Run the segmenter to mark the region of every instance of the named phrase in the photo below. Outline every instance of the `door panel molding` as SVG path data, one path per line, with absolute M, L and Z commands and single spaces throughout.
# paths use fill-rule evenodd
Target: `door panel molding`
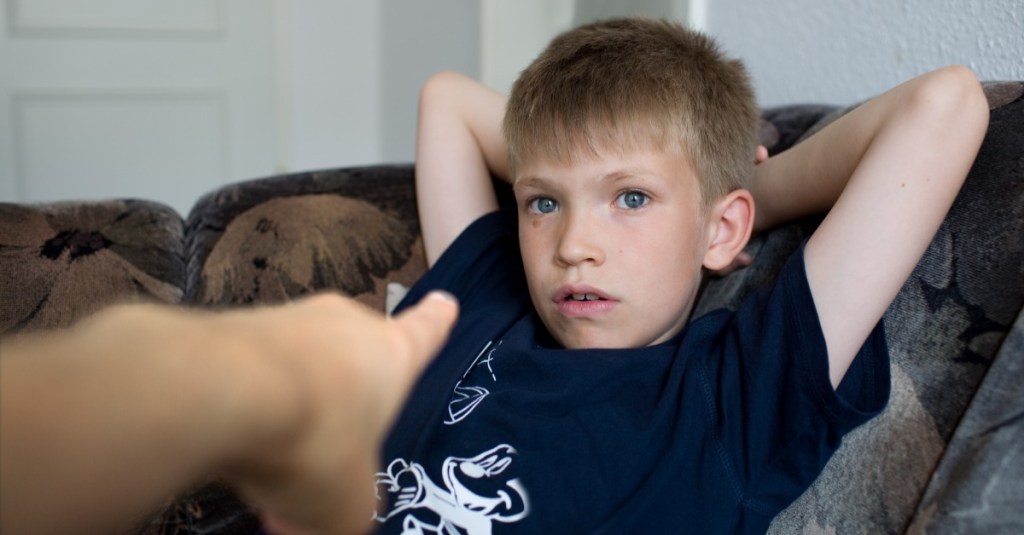
M 6 0 L 9 30 L 12 35 L 22 37 L 69 38 L 93 37 L 98 38 L 123 37 L 143 39 L 162 39 L 166 38 L 207 40 L 223 38 L 226 14 L 223 0 L 92 0 L 85 2 L 78 0 Z
M 221 89 L 154 88 L 145 90 L 116 89 L 38 89 L 17 91 L 11 96 L 13 131 L 12 148 L 16 191 L 19 198 L 30 201 L 42 200 L 49 192 L 60 191 L 68 198 L 149 197 L 180 207 L 187 206 L 200 193 L 227 182 L 230 175 L 230 131 L 228 125 L 229 96 Z

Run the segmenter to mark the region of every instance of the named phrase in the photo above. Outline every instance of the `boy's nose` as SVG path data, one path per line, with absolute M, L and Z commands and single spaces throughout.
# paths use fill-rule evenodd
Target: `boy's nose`
M 557 252 L 557 260 L 563 265 L 576 265 L 589 262 L 599 266 L 604 260 L 603 250 L 598 240 L 600 230 L 595 221 L 591 221 L 581 213 L 570 214 L 564 217 Z

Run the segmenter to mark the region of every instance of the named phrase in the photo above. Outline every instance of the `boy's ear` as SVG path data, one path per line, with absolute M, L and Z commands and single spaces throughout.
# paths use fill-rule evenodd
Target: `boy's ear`
M 755 209 L 752 195 L 748 190 L 740 189 L 730 193 L 716 203 L 709 209 L 708 226 L 708 244 L 703 261 L 703 267 L 713 271 L 718 271 L 729 267 L 748 242 L 751 236 L 753 226 Z

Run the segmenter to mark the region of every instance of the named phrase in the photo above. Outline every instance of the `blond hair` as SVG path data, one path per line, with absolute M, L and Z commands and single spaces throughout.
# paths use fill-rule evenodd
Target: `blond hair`
M 512 175 L 525 162 L 541 159 L 572 163 L 581 152 L 613 148 L 624 151 L 644 148 L 678 153 L 687 157 L 699 179 L 705 206 L 732 190 L 744 187 L 752 171 L 757 138 L 758 109 L 743 63 L 725 57 L 709 37 L 668 21 L 630 17 L 587 24 L 559 35 L 519 76 L 511 92 L 502 130 L 509 149 L 509 162 Z

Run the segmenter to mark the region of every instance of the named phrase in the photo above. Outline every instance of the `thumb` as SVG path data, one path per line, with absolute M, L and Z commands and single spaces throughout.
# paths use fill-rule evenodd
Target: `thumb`
M 393 324 L 404 339 L 410 349 L 410 356 L 418 371 L 440 350 L 454 325 L 458 315 L 458 303 L 454 296 L 445 292 L 432 291 L 418 303 L 394 317 Z

